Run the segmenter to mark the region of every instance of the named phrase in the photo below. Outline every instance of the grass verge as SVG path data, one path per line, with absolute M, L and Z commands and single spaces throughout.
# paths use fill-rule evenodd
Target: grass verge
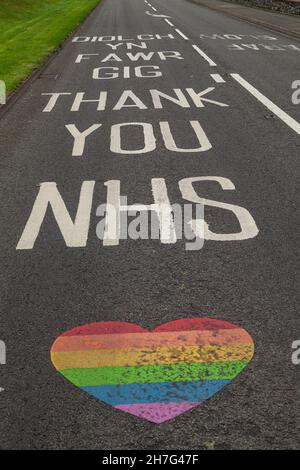
M 35 69 L 39 66 L 44 59 L 60 45 L 63 41 L 83 20 L 92 9 L 98 4 L 100 0 L 0 0 L 0 80 L 5 81 L 7 92 L 11 92 Z

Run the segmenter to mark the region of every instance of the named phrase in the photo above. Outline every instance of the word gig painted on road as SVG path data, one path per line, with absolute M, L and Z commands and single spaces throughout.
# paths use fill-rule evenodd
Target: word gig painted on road
M 208 318 L 185 318 L 163 324 L 151 331 L 146 330 L 135 324 L 124 322 L 102 322 L 92 323 L 77 327 L 65 332 L 56 339 L 51 349 L 51 359 L 56 369 L 70 382 L 97 399 L 123 411 L 156 423 L 161 423 L 200 405 L 232 381 L 250 362 L 254 353 L 254 345 L 251 336 L 242 328 L 229 322 Z
M 67 120 L 61 125 L 68 151 L 63 157 L 76 164 L 80 159 L 89 160 L 89 149 L 99 149 L 99 157 L 110 155 L 112 159 L 131 159 L 133 166 L 137 158 L 157 156 L 159 160 L 170 154 L 175 159 L 189 157 L 199 158 L 199 164 L 204 157 L 209 158 L 209 152 L 213 147 L 212 136 L 208 135 L 202 111 L 223 113 L 224 119 L 228 119 L 229 102 L 215 97 L 225 82 L 219 74 L 208 74 L 202 79 L 208 83 L 197 88 L 185 87 L 166 89 L 156 85 L 158 79 L 164 77 L 166 64 L 181 65 L 185 60 L 185 55 L 174 47 L 178 40 L 173 33 L 163 34 L 140 34 L 130 38 L 120 35 L 94 36 L 77 36 L 73 38 L 74 48 L 74 75 L 79 70 L 87 71 L 92 87 L 88 90 L 46 90 L 42 92 L 43 103 L 41 111 L 46 119 L 55 119 L 63 110 Z M 201 206 L 203 214 L 200 218 L 185 220 L 185 227 L 189 226 L 190 239 L 194 238 L 197 242 L 194 247 L 185 245 L 187 250 L 202 248 L 204 240 L 225 241 L 237 241 L 250 239 L 258 235 L 258 228 L 250 212 L 244 207 L 207 198 L 201 189 L 195 189 L 194 184 L 208 181 L 220 190 L 221 200 L 223 191 L 236 191 L 235 182 L 220 175 L 187 175 L 177 183 L 182 196 L 181 206 L 187 203 L 193 206 Z M 82 181 L 74 190 L 78 201 L 76 217 L 73 221 L 63 199 L 63 188 L 58 187 L 55 181 L 39 182 L 39 187 L 29 216 L 17 244 L 17 250 L 30 250 L 34 248 L 49 208 L 51 208 L 59 231 L 67 247 L 82 248 L 86 246 L 90 235 L 91 213 L 93 207 L 96 179 Z M 141 211 L 155 212 L 160 232 L 159 241 L 164 244 L 171 244 L 182 238 L 187 239 L 186 232 L 180 237 L 174 215 L 176 200 L 170 203 L 165 173 L 149 181 L 154 201 L 140 201 L 136 204 L 122 204 L 121 181 L 113 178 L 103 183 L 107 189 L 107 200 L 103 211 L 103 201 L 97 201 L 99 206 L 95 215 L 104 219 L 97 225 L 96 236 L 103 241 L 103 246 L 118 246 L 120 239 L 127 238 L 121 236 L 121 212 L 135 212 L 138 218 Z M 212 230 L 205 218 L 205 210 L 208 206 L 233 214 L 241 229 L 222 234 Z M 180 133 L 178 133 L 178 121 L 159 117 L 165 110 L 174 112 L 174 108 L 196 114 L 197 118 L 184 119 L 180 121 Z M 95 120 L 90 123 L 90 115 L 86 125 L 76 123 L 77 119 L 91 112 Z M 124 121 L 122 114 L 128 113 L 146 116 L 141 120 L 136 118 Z M 216 65 L 194 44 L 193 49 L 212 66 Z M 131 84 L 137 81 L 145 81 L 145 86 L 138 93 Z M 128 229 L 126 237 L 135 239 L 148 237 L 135 231 L 134 236 L 130 237 Z M 116 80 L 121 80 L 125 88 L 109 86 Z M 175 29 L 183 42 L 189 40 L 180 30 Z M 157 120 L 147 118 L 150 112 L 158 114 Z M 115 119 L 112 123 L 106 119 L 106 112 Z M 165 18 L 157 18 L 152 21 L 166 21 L 173 24 Z M 159 46 L 161 50 L 155 51 L 154 44 Z M 80 53 L 75 52 L 80 46 Z M 81 51 L 86 46 L 86 52 Z

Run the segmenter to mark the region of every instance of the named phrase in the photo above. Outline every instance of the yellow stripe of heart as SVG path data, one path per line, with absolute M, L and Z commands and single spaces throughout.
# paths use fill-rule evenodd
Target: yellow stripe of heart
M 60 370 L 71 368 L 87 368 L 109 366 L 135 366 L 139 365 L 172 364 L 179 362 L 215 362 L 239 360 L 245 360 L 250 361 L 253 355 L 254 347 L 252 344 L 239 344 L 235 345 L 224 346 L 204 345 L 188 347 L 149 348 L 109 349 L 94 350 L 66 352 L 52 352 L 51 357 L 52 361 L 56 368 Z

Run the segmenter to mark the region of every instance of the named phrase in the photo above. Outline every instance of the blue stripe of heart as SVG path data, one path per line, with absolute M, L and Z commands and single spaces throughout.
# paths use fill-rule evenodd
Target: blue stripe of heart
M 91 395 L 111 405 L 132 404 L 136 403 L 179 402 L 201 402 L 209 398 L 231 381 L 229 380 L 208 380 L 204 381 L 174 382 L 135 384 L 92 386 L 79 387 Z

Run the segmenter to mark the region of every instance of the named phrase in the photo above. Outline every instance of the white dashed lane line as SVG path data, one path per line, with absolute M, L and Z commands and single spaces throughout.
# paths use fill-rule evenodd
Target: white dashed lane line
M 193 45 L 192 47 L 208 62 L 210 66 L 217 66 L 217 64 L 209 57 L 208 57 L 206 53 L 200 49 L 197 45 Z M 175 26 L 169 19 L 165 18 L 164 19 L 164 20 L 169 26 L 174 27 L 177 34 L 181 36 L 184 40 L 189 40 L 189 39 L 182 31 L 175 27 Z M 212 74 L 212 78 L 218 83 L 223 83 L 225 82 L 220 75 L 216 74 Z M 146 2 L 153 10 L 157 12 L 157 11 L 158 10 L 145 0 L 145 4 Z
M 174 24 L 170 21 L 168 19 L 164 19 L 164 21 L 172 27 L 174 27 Z
M 221 75 L 219 74 L 210 74 L 213 79 L 216 83 L 225 83 L 225 81 Z
M 176 27 L 175 30 L 183 39 L 188 40 L 190 39 L 183 33 L 178 29 Z
M 197 51 L 199 55 L 200 55 L 208 62 L 210 66 L 217 66 L 217 65 L 213 60 L 208 57 L 206 53 L 200 49 L 197 45 L 193 45 L 192 47 Z

